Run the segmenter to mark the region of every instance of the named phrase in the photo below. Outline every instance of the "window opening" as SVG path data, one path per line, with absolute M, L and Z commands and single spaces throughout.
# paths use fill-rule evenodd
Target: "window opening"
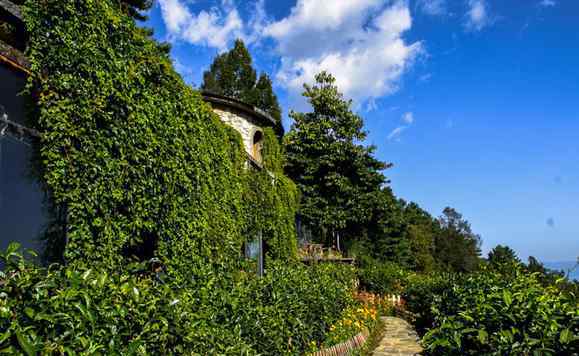
M 255 262 L 257 276 L 263 276 L 264 272 L 264 248 L 262 233 L 260 230 L 253 239 L 245 243 L 245 258 Z
M 253 137 L 252 148 L 252 155 L 255 160 L 260 163 L 262 163 L 262 157 L 261 153 L 263 146 L 263 133 L 259 130 L 254 133 Z

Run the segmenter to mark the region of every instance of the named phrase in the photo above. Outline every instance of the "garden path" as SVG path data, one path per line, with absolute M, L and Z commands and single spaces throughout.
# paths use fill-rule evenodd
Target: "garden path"
M 377 347 L 372 354 L 374 356 L 395 356 L 393 355 L 406 356 L 419 355 L 423 350 L 419 343 L 419 338 L 410 324 L 404 320 L 396 317 L 382 317 L 385 327 L 384 334 Z

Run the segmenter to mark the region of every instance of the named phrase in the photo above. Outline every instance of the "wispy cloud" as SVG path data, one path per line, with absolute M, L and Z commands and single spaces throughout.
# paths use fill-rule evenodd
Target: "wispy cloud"
M 399 140 L 399 137 L 403 131 L 407 129 L 407 127 L 405 126 L 399 126 L 392 130 L 387 137 L 387 140 L 391 141 L 395 139 Z
M 479 31 L 488 26 L 492 24 L 493 21 L 489 13 L 488 6 L 484 0 L 468 0 L 468 10 L 466 16 L 466 21 L 465 26 L 468 30 L 475 31 Z
M 379 107 L 378 106 L 376 102 L 375 98 L 371 98 L 367 101 L 366 106 L 366 112 L 370 112 L 375 110 Z
M 447 14 L 447 9 L 446 0 L 417 0 L 417 7 L 423 12 L 428 15 L 435 16 L 439 16 Z
M 544 7 L 552 7 L 556 5 L 556 2 L 553 0 L 542 0 L 539 4 Z
M 400 141 L 400 137 L 403 131 L 407 130 L 414 122 L 414 114 L 411 112 L 406 112 L 402 115 L 401 120 L 403 124 L 404 125 L 400 125 L 392 130 L 388 135 L 387 138 L 388 141 Z

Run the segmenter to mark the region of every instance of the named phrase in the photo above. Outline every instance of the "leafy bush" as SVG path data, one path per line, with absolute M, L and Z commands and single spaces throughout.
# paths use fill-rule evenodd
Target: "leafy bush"
M 426 305 L 430 303 L 430 312 L 426 312 L 432 319 L 431 329 L 426 333 L 423 339 L 424 346 L 430 354 L 461 355 L 476 355 L 485 354 L 496 355 L 513 354 L 570 355 L 579 352 L 579 303 L 576 295 L 561 290 L 555 286 L 543 287 L 535 274 L 530 274 L 514 264 L 509 275 L 490 270 L 484 270 L 478 273 L 452 277 L 438 276 L 421 280 L 417 285 L 410 287 L 407 292 L 413 298 L 424 298 L 424 301 L 407 305 L 412 309 L 418 308 L 420 313 L 427 309 Z M 433 286 L 437 287 L 429 290 Z
M 432 308 L 438 301 L 440 295 L 446 290 L 452 287 L 456 275 L 448 273 L 439 273 L 435 274 L 417 274 L 409 276 L 406 281 L 407 282 L 402 296 L 407 308 L 410 313 L 417 331 L 421 333 L 432 326 L 434 322 L 434 316 Z
M 380 294 L 400 293 L 405 280 L 407 276 L 407 272 L 398 265 L 392 262 L 385 262 L 370 258 L 371 257 L 363 257 L 361 260 L 360 267 L 358 273 L 360 284 L 360 288 L 369 292 Z
M 0 258 L 5 267 L 0 277 L 0 351 L 33 355 L 37 353 L 142 354 L 302 354 L 311 342 L 321 343 L 330 327 L 353 302 L 352 293 L 354 273 L 350 267 L 328 265 L 312 266 L 272 263 L 263 279 L 244 272 L 218 271 L 213 268 L 196 269 L 194 278 L 184 285 L 148 265 L 136 264 L 123 271 L 113 272 L 76 266 L 40 268 L 25 262 L 12 245 Z

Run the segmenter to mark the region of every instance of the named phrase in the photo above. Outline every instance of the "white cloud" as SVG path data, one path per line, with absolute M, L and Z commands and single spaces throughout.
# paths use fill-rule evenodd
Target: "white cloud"
M 396 141 L 400 141 L 400 137 L 402 133 L 402 132 L 411 127 L 414 122 L 414 116 L 413 112 L 406 112 L 401 116 L 401 120 L 403 124 L 399 126 L 394 129 L 388 134 L 387 139 L 389 141 L 395 140 Z
M 541 6 L 548 7 L 552 7 L 556 5 L 556 2 L 553 0 L 542 0 L 540 3 Z
M 186 6 L 182 4 L 179 0 L 158 0 L 161 7 L 162 15 L 164 21 L 166 25 L 169 32 L 174 33 L 180 32 L 184 25 L 190 21 L 192 17 L 188 10 Z
M 491 19 L 489 15 L 487 5 L 484 0 L 469 0 L 468 3 L 469 9 L 466 15 L 467 19 L 465 25 L 467 29 L 475 31 L 479 31 L 492 23 Z
M 279 84 L 289 90 L 290 95 L 297 96 L 302 92 L 304 83 L 312 83 L 314 76 L 322 70 L 330 71 L 336 78 L 336 84 L 347 97 L 354 99 L 359 108 L 365 103 L 369 109 L 375 108 L 371 100 L 396 92 L 401 77 L 424 50 L 421 42 L 410 43 L 401 36 L 413 26 L 407 0 L 299 0 L 286 17 L 269 23 L 263 0 L 254 0 L 250 17 L 244 21 L 235 5 L 234 0 L 220 0 L 219 6 L 194 13 L 186 4 L 191 0 L 159 0 L 163 19 L 166 25 L 169 39 L 224 50 L 228 47 L 235 38 L 241 38 L 249 44 L 267 43 L 269 39 L 273 40 L 281 65 L 275 76 Z
M 247 25 L 248 29 L 248 33 L 243 36 L 244 40 L 249 43 L 254 43 L 260 40 L 263 34 L 263 32 L 267 24 L 267 14 L 265 8 L 265 0 L 256 0 L 255 5 L 253 9 L 251 18 L 249 20 Z
M 421 10 L 423 12 L 429 15 L 434 16 L 438 16 L 445 15 L 447 12 L 446 4 L 446 0 L 418 0 L 417 5 Z
M 375 110 L 379 107 L 378 106 L 375 99 L 373 98 L 371 98 L 367 101 L 366 106 L 366 112 L 370 112 Z
M 391 141 L 395 139 L 398 141 L 401 134 L 406 128 L 407 130 L 407 126 L 399 126 L 392 130 L 387 137 L 387 141 Z
M 226 49 L 229 43 L 236 38 L 245 38 L 247 37 L 243 31 L 244 24 L 238 11 L 231 0 L 222 0 L 220 7 L 213 7 L 207 11 L 203 10 L 196 14 L 192 14 L 184 3 L 180 0 L 159 0 L 162 12 L 162 16 L 166 25 L 170 37 L 193 44 L 216 48 L 220 50 Z
M 412 21 L 407 3 L 400 1 L 392 3 L 387 0 L 299 0 L 287 17 L 266 27 L 264 34 L 274 39 L 277 43 L 277 49 L 281 59 L 282 66 L 276 77 L 282 85 L 294 93 L 300 93 L 304 83 L 312 83 L 315 74 L 325 69 L 336 77 L 336 84 L 346 96 L 354 99 L 357 104 L 392 93 L 397 90 L 399 79 L 416 58 L 424 50 L 420 42 L 408 44 L 401 35 L 412 27 Z

